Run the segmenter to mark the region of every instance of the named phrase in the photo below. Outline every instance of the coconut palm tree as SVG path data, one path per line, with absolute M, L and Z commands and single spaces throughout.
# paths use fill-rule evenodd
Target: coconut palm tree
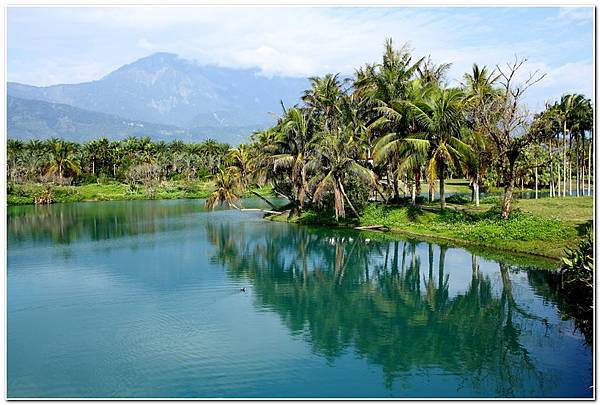
M 491 157 L 494 153 L 488 149 L 491 142 L 484 142 L 490 136 L 485 133 L 486 121 L 492 120 L 491 114 L 489 106 L 498 95 L 498 91 L 494 86 L 499 77 L 495 72 L 490 72 L 486 66 L 481 67 L 477 64 L 473 64 L 471 72 L 464 75 L 463 78 L 462 88 L 465 96 L 464 104 L 468 127 L 472 130 L 470 133 L 468 145 L 469 143 L 476 153 L 470 154 L 466 168 L 466 173 L 470 178 L 472 186 L 473 199 L 477 207 L 479 204 L 479 192 L 480 182 L 483 173 L 482 170 L 492 164 Z
M 59 139 L 51 139 L 49 142 L 49 146 L 50 164 L 47 173 L 51 174 L 57 172 L 60 179 L 64 178 L 65 170 L 69 169 L 76 173 L 82 171 L 76 161 L 77 144 Z
M 228 170 L 219 169 L 215 177 L 215 190 L 206 201 L 205 207 L 212 210 L 217 206 L 225 204 L 236 209 L 240 209 L 240 197 L 243 193 L 243 187 L 240 181 L 239 173 L 233 169 L 226 169 Z
M 349 206 L 355 216 L 360 216 L 347 195 L 344 185 L 348 176 L 355 176 L 367 184 L 377 187 L 376 175 L 370 170 L 359 164 L 356 159 L 357 153 L 356 143 L 353 139 L 352 131 L 346 128 L 338 131 L 324 133 L 315 151 L 315 157 L 307 165 L 307 170 L 313 175 L 308 185 L 314 190 L 312 194 L 313 202 L 318 203 L 323 201 L 330 191 L 333 195 L 333 203 L 336 221 L 340 218 L 345 218 L 345 205 Z
M 463 132 L 464 118 L 462 109 L 463 103 L 463 93 L 457 89 L 434 89 L 427 98 L 416 103 L 410 103 L 415 119 L 422 129 L 424 136 L 416 136 L 404 139 L 415 150 L 428 151 L 428 158 L 427 171 L 430 184 L 439 177 L 440 187 L 440 208 L 445 209 L 445 178 L 447 174 L 447 169 L 457 169 L 461 159 L 468 153 L 472 151 L 471 147 L 461 140 Z
M 367 100 L 366 107 L 370 108 L 371 112 L 368 117 L 368 130 L 377 140 L 375 148 L 381 150 L 384 145 L 389 145 L 377 163 L 387 167 L 388 184 L 391 185 L 395 202 L 399 199 L 398 181 L 402 171 L 398 169 L 401 159 L 398 155 L 397 145 L 401 138 L 407 135 L 411 121 L 404 100 L 412 98 L 422 90 L 421 82 L 414 79 L 424 58 L 412 63 L 412 57 L 406 46 L 395 50 L 391 39 L 386 39 L 382 64 L 368 65 L 356 72 L 356 79 L 354 85 L 355 90 L 353 94 Z M 414 165 L 415 177 L 420 177 L 416 172 L 418 167 Z
M 339 99 L 345 95 L 345 91 L 342 88 L 342 84 L 339 79 L 339 74 L 328 74 L 323 77 L 313 77 L 309 78 L 311 84 L 311 88 L 305 91 L 302 100 L 312 112 L 313 116 L 321 123 L 324 128 L 331 130 L 337 126 L 340 112 Z
M 288 173 L 292 188 L 293 202 L 297 205 L 299 209 L 303 209 L 308 190 L 307 178 L 305 168 L 311 155 L 313 147 L 313 138 L 314 130 L 313 113 L 316 107 L 309 109 L 304 109 L 296 107 L 287 110 L 279 127 L 278 133 L 275 139 L 275 153 L 272 157 L 273 170 L 277 171 L 283 169 Z

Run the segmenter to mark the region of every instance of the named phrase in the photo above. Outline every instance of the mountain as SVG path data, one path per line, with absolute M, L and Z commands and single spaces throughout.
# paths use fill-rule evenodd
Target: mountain
M 7 105 L 8 133 L 10 138 L 23 140 L 34 139 L 46 139 L 54 137 L 68 139 L 74 141 L 83 142 L 103 136 L 115 140 L 122 139 L 128 136 L 148 136 L 156 140 L 172 141 L 176 139 L 197 142 L 208 138 L 212 138 L 235 145 L 243 141 L 256 127 L 199 128 L 187 129 L 166 125 L 156 124 L 78 108 L 68 105 L 35 100 L 30 100 L 9 96 Z
M 40 87 L 8 82 L 8 95 L 15 97 L 69 105 L 78 108 L 144 122 L 188 128 L 200 127 L 207 128 L 266 127 L 273 124 L 272 112 L 281 112 L 280 99 L 286 106 L 296 104 L 303 91 L 308 85 L 307 79 L 261 76 L 257 69 L 236 69 L 201 65 L 169 53 L 157 53 L 121 67 L 97 81 L 75 84 L 63 84 Z

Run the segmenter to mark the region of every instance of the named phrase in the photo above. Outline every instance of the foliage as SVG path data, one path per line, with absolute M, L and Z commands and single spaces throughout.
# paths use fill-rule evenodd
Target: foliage
M 562 263 L 560 274 L 560 290 L 564 293 L 567 303 L 567 311 L 575 320 L 576 325 L 583 333 L 588 341 L 592 342 L 594 323 L 593 324 L 594 288 L 594 237 L 592 227 L 587 228 L 585 236 L 579 243 L 577 247 L 572 249 L 570 248 L 565 249 L 565 257 L 562 258 Z

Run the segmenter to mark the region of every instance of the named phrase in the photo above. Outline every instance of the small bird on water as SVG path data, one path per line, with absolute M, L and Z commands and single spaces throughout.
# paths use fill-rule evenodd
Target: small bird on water
M 240 289 L 240 291 L 245 292 L 246 292 L 246 288 L 244 287 Z

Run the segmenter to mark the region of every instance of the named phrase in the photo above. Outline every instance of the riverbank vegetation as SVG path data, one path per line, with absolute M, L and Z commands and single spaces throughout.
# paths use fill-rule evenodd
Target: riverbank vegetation
M 591 197 L 579 198 L 569 197 L 560 200 L 564 203 L 549 213 L 544 206 L 550 198 L 525 200 L 517 200 L 512 214 L 508 220 L 504 220 L 499 216 L 501 197 L 486 198 L 480 207 L 448 204 L 447 209 L 442 210 L 430 204 L 397 206 L 371 203 L 365 206 L 359 218 L 348 218 L 343 221 L 336 221 L 333 210 L 324 212 L 308 211 L 291 219 L 292 222 L 319 226 L 338 225 L 356 228 L 383 230 L 440 241 L 447 241 L 460 245 L 477 246 L 507 252 L 539 256 L 552 259 L 555 263 L 565 255 L 565 246 L 576 247 L 577 241 L 586 236 L 591 226 L 591 220 L 593 209 L 593 201 Z M 287 213 L 273 216 L 275 220 L 288 221 Z

